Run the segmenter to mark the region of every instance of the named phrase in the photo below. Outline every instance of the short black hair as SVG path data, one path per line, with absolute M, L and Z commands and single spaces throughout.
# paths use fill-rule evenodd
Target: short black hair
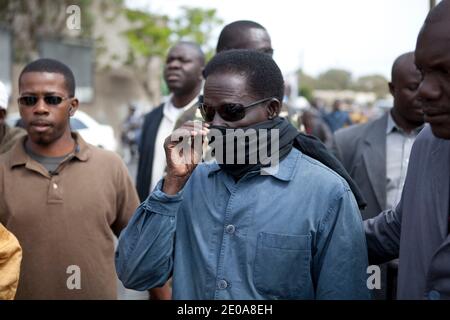
M 284 82 L 281 70 L 272 58 L 268 55 L 259 51 L 242 49 L 233 49 L 224 51 L 216 54 L 206 66 L 203 73 L 205 80 L 209 76 L 213 74 L 230 72 L 242 75 L 247 78 L 248 89 L 259 98 L 265 98 L 274 97 L 282 101 L 284 93 Z
M 57 60 L 45 58 L 43 58 L 34 61 L 25 66 L 21 73 L 19 77 L 19 86 L 22 77 L 25 73 L 36 72 L 58 73 L 64 76 L 66 88 L 70 97 L 75 97 L 75 78 L 72 71 L 68 66 L 61 62 Z
M 199 59 L 200 63 L 203 67 L 204 63 L 205 65 L 206 59 L 205 55 L 201 47 L 198 43 L 195 42 L 182 40 L 176 43 L 170 48 L 169 52 L 175 47 L 180 45 L 181 46 L 186 46 L 190 47 L 195 50 L 197 54 L 197 58 Z
M 223 28 L 219 36 L 218 43 L 217 42 L 216 52 L 218 53 L 225 50 L 234 49 L 239 49 L 237 48 L 233 48 L 233 43 L 236 41 L 237 33 L 241 32 L 248 29 L 260 29 L 266 31 L 266 29 L 260 24 L 256 22 L 248 20 L 238 20 L 227 25 Z

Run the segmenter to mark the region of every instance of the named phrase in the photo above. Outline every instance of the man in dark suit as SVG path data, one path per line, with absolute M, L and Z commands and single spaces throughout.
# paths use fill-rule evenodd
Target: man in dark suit
M 390 91 L 394 98 L 393 108 L 377 119 L 367 123 L 338 130 L 335 134 L 334 150 L 337 156 L 360 188 L 367 202 L 367 207 L 362 213 L 363 219 L 372 218 L 382 211 L 388 209 L 395 208 L 400 199 L 401 191 L 403 186 L 412 145 L 423 124 L 423 113 L 417 91 L 421 76 L 414 63 L 414 52 L 409 52 L 398 57 L 395 61 L 392 68 L 392 78 L 389 84 Z
M 368 123 L 339 130 L 335 133 L 335 153 L 360 188 L 368 205 L 362 213 L 363 219 L 368 219 L 373 217 L 383 210 L 395 208 L 399 201 L 405 180 L 411 149 L 414 141 L 423 126 L 423 113 L 418 95 L 418 88 L 421 76 L 414 63 L 414 52 L 409 52 L 398 57 L 395 61 L 392 68 L 391 82 L 389 84 L 390 91 L 394 98 L 394 104 L 392 109 L 381 117 Z M 394 261 L 382 267 L 382 280 L 381 289 L 374 291 L 374 297 L 377 299 L 394 298 L 395 294 L 397 268 L 398 262 Z
M 428 123 L 416 139 L 411 153 L 410 162 L 401 201 L 395 210 L 387 210 L 376 217 L 365 222 L 366 234 L 369 251 L 369 257 L 372 263 L 381 263 L 394 258 L 400 257 L 397 293 L 397 299 L 450 299 L 450 241 L 449 210 L 450 188 L 450 21 L 450 0 L 443 0 L 428 15 L 418 37 L 415 52 L 415 62 L 422 75 L 419 90 L 419 97 L 423 100 L 424 120 Z
M 201 49 L 197 44 L 190 42 L 179 42 L 171 48 L 167 56 L 164 72 L 164 79 L 171 93 L 171 95 L 167 102 L 162 104 L 145 116 L 142 132 L 141 141 L 139 148 L 139 161 L 136 181 L 138 193 L 141 201 L 144 201 L 158 181 L 163 177 L 166 166 L 164 148 L 163 149 L 164 140 L 179 124 L 179 117 L 188 120 L 192 120 L 198 107 L 198 98 L 201 91 L 203 78 L 202 73 L 205 63 L 205 58 Z

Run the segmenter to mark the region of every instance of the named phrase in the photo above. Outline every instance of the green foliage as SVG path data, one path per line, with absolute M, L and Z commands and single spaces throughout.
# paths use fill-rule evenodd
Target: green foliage
M 207 56 L 212 56 L 214 53 L 214 48 L 210 42 L 213 29 L 217 26 L 222 24 L 224 21 L 217 17 L 215 9 L 205 9 L 197 8 L 181 7 L 182 14 L 173 20 L 173 30 L 176 35 L 175 42 L 181 40 L 189 40 L 200 44 L 204 49 Z
M 193 41 L 199 44 L 205 49 L 207 56 L 213 52 L 213 48 L 210 44 L 212 30 L 223 21 L 217 17 L 215 9 L 207 9 L 182 7 L 180 16 L 172 19 L 165 15 L 159 15 L 136 10 L 126 10 L 127 19 L 134 25 L 125 34 L 131 47 L 130 62 L 134 62 L 137 57 L 141 57 L 148 58 L 156 56 L 163 58 L 171 46 L 175 43 L 181 40 Z
M 148 57 L 157 56 L 163 56 L 167 51 L 170 46 L 170 40 L 171 30 L 168 26 L 168 22 L 169 18 L 166 16 L 161 16 L 135 10 L 130 10 L 126 9 L 126 15 L 129 21 L 135 26 L 125 32 L 127 38 L 131 49 L 130 53 L 132 62 L 138 56 Z
M 371 75 L 363 76 L 355 80 L 352 78 L 351 73 L 345 70 L 337 69 L 331 69 L 321 74 L 316 78 L 307 74 L 300 70 L 297 73 L 299 77 L 299 93 L 309 99 L 309 95 L 316 89 L 329 90 L 349 90 L 369 92 L 374 92 L 378 98 L 383 98 L 389 93 L 388 86 L 388 82 L 384 76 L 380 75 Z
M 300 86 L 299 91 L 300 96 L 301 96 L 305 97 L 308 101 L 312 101 L 313 99 L 313 89 L 311 87 L 307 86 Z
M 359 91 L 368 91 L 375 92 L 378 98 L 383 98 L 389 93 L 388 82 L 384 76 L 380 75 L 367 75 L 369 76 L 364 76 L 357 79 L 353 86 L 354 90 Z

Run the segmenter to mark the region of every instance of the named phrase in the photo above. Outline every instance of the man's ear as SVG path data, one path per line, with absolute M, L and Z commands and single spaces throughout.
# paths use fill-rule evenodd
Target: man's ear
M 276 117 L 280 113 L 282 105 L 280 101 L 278 99 L 274 98 L 270 100 L 270 101 L 266 108 L 268 115 L 268 119 L 272 119 Z
M 79 104 L 79 103 L 78 99 L 74 98 L 72 98 L 69 106 L 69 116 L 72 117 L 74 115 L 78 108 Z
M 390 82 L 388 83 L 389 89 L 389 90 L 392 96 L 394 96 L 395 88 L 392 82 Z

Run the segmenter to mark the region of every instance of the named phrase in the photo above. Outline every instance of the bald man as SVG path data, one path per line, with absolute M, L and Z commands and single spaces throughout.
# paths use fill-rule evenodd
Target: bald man
M 247 20 L 239 20 L 226 25 L 223 29 L 220 34 L 216 49 L 217 53 L 227 50 L 234 49 L 247 49 L 256 50 L 273 56 L 273 49 L 271 43 L 271 39 L 267 31 L 263 26 L 256 22 Z
M 424 117 L 418 93 L 418 88 L 421 76 L 414 63 L 414 52 L 408 52 L 398 57 L 393 64 L 389 88 L 394 100 L 393 108 L 379 118 L 367 123 L 338 130 L 335 134 L 334 146 L 336 154 L 361 189 L 368 204 L 367 208 L 362 212 L 363 219 L 368 219 L 373 217 L 383 210 L 395 208 L 400 200 L 405 178 L 412 146 L 414 141 L 424 124 Z M 395 298 L 395 284 L 397 264 L 393 262 L 388 269 L 385 265 L 382 269 L 382 281 L 381 288 L 373 291 L 375 299 Z
M 383 210 L 395 208 L 400 199 L 406 173 L 407 165 L 413 142 L 423 126 L 424 118 L 420 100 L 418 98 L 418 88 L 421 76 L 414 63 L 414 53 L 410 52 L 401 55 L 395 61 L 392 68 L 391 80 L 389 88 L 394 100 L 393 107 L 381 117 L 367 123 L 338 130 L 335 134 L 335 146 L 336 154 L 352 177 L 360 187 L 368 204 L 366 209 L 362 213 L 364 219 L 368 219 L 373 217 Z
M 424 119 L 427 124 L 417 138 L 413 146 L 401 201 L 395 209 L 386 211 L 376 217 L 365 222 L 366 235 L 369 249 L 369 257 L 372 263 L 378 263 L 399 257 L 400 261 L 398 275 L 397 298 L 402 299 L 450 299 L 450 246 L 449 223 L 450 177 L 450 10 L 450 0 L 443 0 L 428 15 L 418 37 L 415 52 L 415 62 L 422 75 L 418 91 L 419 97 L 423 102 Z

